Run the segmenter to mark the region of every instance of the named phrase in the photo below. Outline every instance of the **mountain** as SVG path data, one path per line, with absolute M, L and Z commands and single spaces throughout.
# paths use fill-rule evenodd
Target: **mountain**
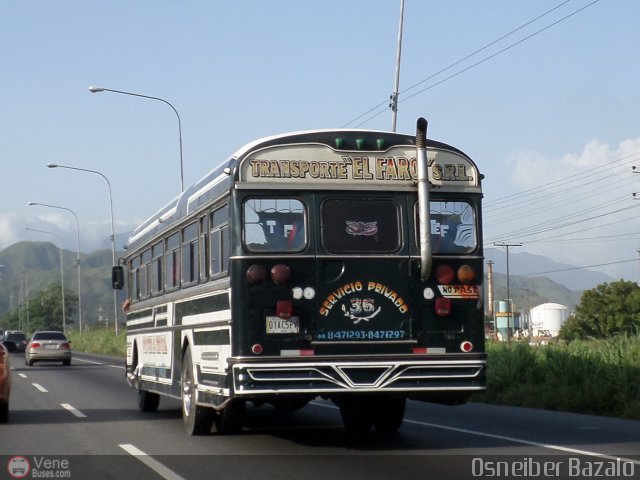
M 25 241 L 11 245 L 0 252 L 0 317 L 26 303 L 26 299 L 30 299 L 49 284 L 64 281 L 65 292 L 78 296 L 78 287 L 77 252 L 65 250 L 60 251 L 58 247 L 48 242 L 29 242 Z M 88 254 L 80 253 L 80 263 L 83 322 L 89 325 L 107 320 L 112 324 L 114 315 L 113 294 L 111 280 L 112 250 L 99 250 Z M 76 325 L 79 317 L 75 312 L 67 321 Z M 63 274 L 61 278 L 60 259 L 62 253 Z M 119 292 L 118 309 L 124 295 Z M 120 311 L 119 318 L 121 323 L 123 319 Z
M 570 265 L 556 263 L 546 257 L 510 251 L 509 294 L 517 310 L 526 310 L 542 303 L 551 302 L 563 304 L 572 309 L 578 304 L 583 290 L 593 288 L 600 283 L 611 282 L 613 278 L 601 273 L 582 269 L 576 269 Z M 27 295 L 31 298 L 51 283 L 60 283 L 60 251 L 57 246 L 47 242 L 25 242 L 11 245 L 0 252 L 0 317 L 24 304 Z M 105 319 L 112 323 L 114 312 L 111 278 L 112 255 L 110 249 L 106 249 L 80 255 L 83 321 L 89 325 L 99 323 Z M 487 249 L 485 253 L 486 261 L 493 261 L 493 301 L 507 299 L 506 253 L 499 249 Z M 78 291 L 77 268 L 77 252 L 62 249 L 62 254 L 65 291 L 77 296 Z M 522 275 L 536 272 L 552 272 L 540 276 Z M 124 293 L 118 291 L 118 307 L 124 299 Z M 77 312 L 67 320 L 77 323 Z M 121 311 L 118 320 L 123 321 Z M 123 255 L 117 252 L 117 258 Z
M 572 265 L 555 262 L 547 257 L 516 251 L 509 249 L 509 276 L 522 275 L 528 278 L 546 278 L 564 286 L 573 291 L 581 291 L 593 288 L 602 283 L 609 283 L 617 279 L 603 273 L 576 267 Z M 485 249 L 485 262 L 493 261 L 493 271 L 506 274 L 506 249 Z

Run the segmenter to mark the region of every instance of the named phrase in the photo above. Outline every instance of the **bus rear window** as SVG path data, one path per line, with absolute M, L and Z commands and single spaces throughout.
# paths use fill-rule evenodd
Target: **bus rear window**
M 473 252 L 477 247 L 476 225 L 474 208 L 470 203 L 462 201 L 430 201 L 430 235 L 433 253 L 452 254 L 467 254 Z M 417 243 L 419 238 L 418 208 L 416 204 L 416 221 Z
M 305 211 L 303 203 L 297 199 L 254 198 L 245 201 L 243 210 L 244 234 L 245 245 L 250 252 L 297 252 L 303 250 L 306 244 L 305 235 Z
M 399 206 L 393 200 L 373 200 L 334 199 L 325 201 L 322 205 L 322 238 L 324 246 L 329 253 L 389 253 L 397 251 L 401 246 L 400 233 Z

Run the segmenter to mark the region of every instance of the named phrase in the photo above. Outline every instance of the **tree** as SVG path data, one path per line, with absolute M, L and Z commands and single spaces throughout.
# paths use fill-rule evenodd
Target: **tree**
M 621 280 L 614 282 L 601 284 L 594 288 L 583 293 L 580 303 L 576 308 L 576 313 L 567 320 L 560 331 L 560 339 L 571 340 L 591 337 L 598 338 L 606 338 L 625 333 L 636 333 L 640 325 L 640 286 L 635 282 Z
M 23 307 L 17 311 L 11 312 L 3 318 L 1 323 L 8 329 L 21 329 L 28 333 L 38 330 L 63 330 L 62 299 L 60 283 L 51 283 L 43 290 L 36 292 L 30 294 L 28 306 L 28 316 L 27 309 Z M 65 313 L 67 328 L 72 322 L 70 318 L 77 308 L 77 296 L 65 289 L 64 293 L 65 297 Z

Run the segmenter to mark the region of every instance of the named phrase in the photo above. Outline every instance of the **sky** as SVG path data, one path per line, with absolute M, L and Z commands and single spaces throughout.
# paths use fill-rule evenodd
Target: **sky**
M 54 241 L 75 252 L 78 232 L 73 215 L 65 209 L 27 205 L 31 201 L 70 209 L 78 216 L 81 252 L 110 247 L 110 214 L 107 182 L 97 174 L 45 166 L 51 163 L 101 172 L 111 183 L 116 237 L 124 236 L 181 191 L 178 116 L 163 102 L 109 92 L 90 94 L 88 87 L 96 86 L 161 98 L 173 105 L 181 119 L 185 187 L 195 182 L 245 144 L 263 136 L 306 129 L 352 127 L 379 130 L 392 128 L 388 99 L 394 88 L 400 9 L 400 0 L 258 1 L 80 0 L 0 0 L 0 155 L 2 182 L 0 213 L 0 249 L 20 241 Z M 640 176 L 631 169 L 636 163 L 640 173 L 640 67 L 638 62 L 640 3 L 633 0 L 454 0 L 405 0 L 397 131 L 414 134 L 416 118 L 423 116 L 429 120 L 428 137 L 456 146 L 475 160 L 485 177 L 484 247 L 498 243 L 523 244 L 510 250 L 538 254 L 576 266 L 588 266 L 618 278 L 639 280 L 640 224 L 633 192 L 640 192 Z M 56 235 L 34 232 L 26 228 L 48 231 Z

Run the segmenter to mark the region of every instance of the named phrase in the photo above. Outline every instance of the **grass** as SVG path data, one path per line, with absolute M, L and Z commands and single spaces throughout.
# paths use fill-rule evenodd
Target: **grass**
M 126 333 L 122 332 L 116 336 L 114 332 L 107 330 L 102 329 L 98 330 L 92 330 L 81 333 L 74 331 L 68 334 L 74 351 L 125 357 L 126 351 Z
M 619 336 L 606 340 L 575 341 L 568 344 L 556 344 L 533 346 L 523 342 L 513 343 L 489 343 L 487 348 L 488 356 L 488 392 L 473 397 L 475 401 L 610 416 L 640 420 L 640 336 Z
M 574 341 L 568 344 L 559 343 L 533 346 L 525 342 L 491 342 L 487 343 L 488 363 L 488 392 L 473 396 L 473 401 L 497 404 L 601 415 L 640 420 L 640 335 L 628 336 L 624 335 L 605 340 Z M 112 330 L 95 330 L 81 333 L 71 332 L 69 336 L 75 351 L 125 357 L 126 334 L 122 331 L 117 337 Z

